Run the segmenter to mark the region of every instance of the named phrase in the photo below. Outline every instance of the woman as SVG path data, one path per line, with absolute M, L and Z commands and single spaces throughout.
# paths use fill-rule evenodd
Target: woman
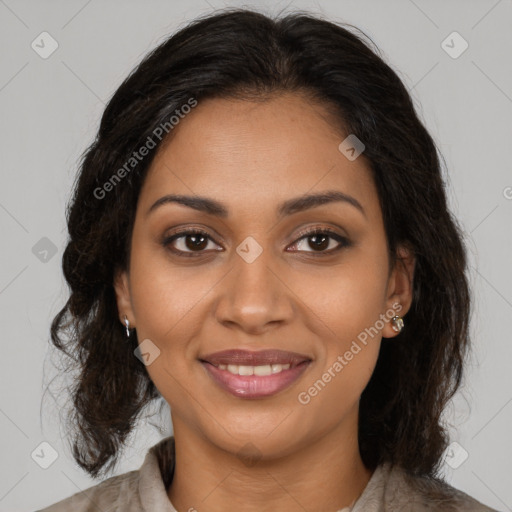
M 79 364 L 80 378 L 73 393 L 74 458 L 94 478 L 111 469 L 143 408 L 161 396 L 170 405 L 174 434 L 151 448 L 140 470 L 113 477 L 43 510 L 49 512 L 64 510 L 175 511 L 424 511 L 489 511 L 493 510 L 441 480 L 439 473 L 449 441 L 439 417 L 460 384 L 469 343 L 468 326 L 470 302 L 462 234 L 447 205 L 436 146 L 417 116 L 404 84 L 364 38 L 339 25 L 302 13 L 272 19 L 251 10 L 228 9 L 194 21 L 155 49 L 121 85 L 105 109 L 97 138 L 84 156 L 68 216 L 69 241 L 63 257 L 63 271 L 72 291 L 69 300 L 52 324 L 52 342 Z

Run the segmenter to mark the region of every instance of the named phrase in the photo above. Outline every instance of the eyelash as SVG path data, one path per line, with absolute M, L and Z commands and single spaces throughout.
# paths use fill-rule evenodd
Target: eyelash
M 338 242 L 340 246 L 334 249 L 327 251 L 299 251 L 309 253 L 314 257 L 328 256 L 344 248 L 350 247 L 353 244 L 345 237 L 328 228 L 314 227 L 301 232 L 298 239 L 292 244 L 294 245 L 305 238 L 320 234 L 324 234 Z M 184 229 L 177 232 L 170 236 L 165 238 L 162 242 L 163 248 L 168 248 L 172 242 L 188 235 L 200 235 L 205 237 L 216 243 L 207 232 L 201 229 Z M 206 251 L 183 251 L 170 248 L 169 250 L 178 255 L 184 257 L 197 257 Z

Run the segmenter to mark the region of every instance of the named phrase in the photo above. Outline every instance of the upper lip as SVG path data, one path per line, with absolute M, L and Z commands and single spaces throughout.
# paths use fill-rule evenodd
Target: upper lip
M 239 349 L 230 349 L 209 354 L 198 359 L 202 360 L 216 366 L 220 364 L 230 365 L 242 365 L 253 366 L 277 364 L 290 364 L 291 368 L 305 361 L 311 361 L 310 357 L 299 353 L 275 349 L 256 351 L 250 351 Z

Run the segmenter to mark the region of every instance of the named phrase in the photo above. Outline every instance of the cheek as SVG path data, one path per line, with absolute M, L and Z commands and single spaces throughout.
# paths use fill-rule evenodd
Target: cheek
M 324 330 L 327 337 L 341 352 L 349 340 L 356 339 L 358 335 L 376 324 L 383 309 L 387 282 L 382 263 L 375 259 L 356 257 L 348 261 L 333 267 L 327 272 L 323 271 L 305 278 L 294 280 L 294 291 L 301 300 L 314 315 L 308 315 L 314 321 Z M 383 328 L 380 322 L 377 326 L 379 331 Z
M 200 308 L 200 301 L 212 286 L 207 276 L 195 271 L 191 268 L 179 268 L 171 264 L 160 250 L 141 249 L 133 253 L 130 270 L 131 280 L 132 303 L 137 323 L 138 332 L 162 344 L 166 344 L 171 339 L 177 339 L 176 331 L 185 326 L 189 328 L 194 324 L 194 315 Z
M 157 257 L 149 252 L 140 251 L 133 255 L 130 269 L 132 302 L 139 345 L 145 342 L 156 355 L 146 369 L 151 379 L 166 401 L 173 404 L 181 404 L 186 393 L 187 385 L 193 378 L 191 365 L 187 361 L 194 348 L 190 341 L 198 338 L 195 331 L 200 324 L 198 316 L 201 309 L 200 297 L 206 290 L 202 292 L 184 271 L 173 268 L 162 256 Z M 151 340 L 152 344 L 148 344 L 147 340 Z
M 219 276 L 208 272 L 202 272 L 192 266 L 180 267 L 174 265 L 159 251 L 138 248 L 133 254 L 130 269 L 132 301 L 139 344 L 149 339 L 157 348 L 158 357 L 146 367 L 151 379 L 168 402 L 179 403 L 185 389 L 189 389 L 190 385 L 185 383 L 194 382 L 197 366 L 196 357 L 200 348 L 201 332 L 208 310 L 208 295 L 219 281 Z
M 297 398 L 304 415 L 309 419 L 304 422 L 305 426 L 315 430 L 319 429 L 324 431 L 339 423 L 341 419 L 351 414 L 357 414 L 360 398 L 373 372 L 378 356 L 378 342 L 372 346 L 363 348 L 348 361 L 340 353 L 329 354 L 327 365 L 319 370 L 300 390 Z M 321 422 L 317 424 L 312 418 L 322 418 Z M 342 356 L 342 363 L 337 357 Z
M 314 313 L 307 316 L 310 322 L 309 329 L 320 334 L 322 341 L 318 367 L 313 379 L 321 379 L 331 391 L 324 393 L 324 399 L 342 397 L 351 402 L 357 400 L 372 375 L 379 353 L 382 329 L 384 324 L 380 317 L 383 312 L 383 300 L 387 283 L 383 265 L 377 259 L 359 258 L 359 260 L 334 267 L 330 276 L 317 279 L 302 280 L 297 286 L 299 296 L 303 298 L 308 310 Z

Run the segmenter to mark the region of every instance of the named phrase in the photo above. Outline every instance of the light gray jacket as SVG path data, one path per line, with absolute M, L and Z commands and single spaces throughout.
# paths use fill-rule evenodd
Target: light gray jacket
M 174 468 L 174 439 L 171 435 L 150 448 L 140 469 L 109 478 L 97 485 L 69 497 L 37 512 L 177 512 L 169 500 L 166 490 L 172 479 Z M 341 512 L 497 512 L 444 482 L 421 477 L 413 477 L 396 467 L 391 468 L 389 464 L 381 464 L 374 472 L 362 494 L 351 508 L 345 508 Z

